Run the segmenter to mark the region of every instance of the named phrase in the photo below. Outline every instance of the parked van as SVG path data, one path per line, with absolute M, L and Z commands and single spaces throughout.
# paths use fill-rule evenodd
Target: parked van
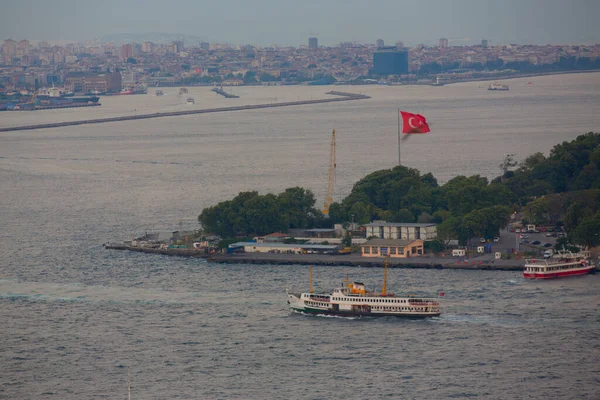
M 452 256 L 457 257 L 464 257 L 466 253 L 466 250 L 464 249 L 456 249 L 452 250 Z
M 544 252 L 544 258 L 549 258 L 553 256 L 553 250 L 551 249 L 549 249 Z

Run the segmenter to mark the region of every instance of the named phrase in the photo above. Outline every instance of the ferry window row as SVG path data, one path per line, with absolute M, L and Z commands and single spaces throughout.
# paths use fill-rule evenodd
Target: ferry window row
M 369 302 L 393 303 L 406 303 L 406 300 L 394 299 L 371 299 L 351 298 L 342 298 L 334 297 L 333 300 L 336 301 L 349 301 L 354 302 L 358 301 Z

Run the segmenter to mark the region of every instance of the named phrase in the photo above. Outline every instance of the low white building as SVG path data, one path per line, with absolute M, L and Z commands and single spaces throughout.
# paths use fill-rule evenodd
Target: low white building
M 340 248 L 340 245 L 305 244 L 288 244 L 273 242 L 268 243 L 246 242 L 239 242 L 228 245 L 228 252 L 234 252 L 243 248 L 245 253 L 272 253 L 295 254 L 305 254 L 303 253 L 315 254 L 319 253 L 324 254 L 336 254 Z
M 375 237 L 383 239 L 422 240 L 426 241 L 437 239 L 437 227 L 435 223 L 389 223 L 385 221 L 374 221 L 369 224 L 364 225 L 366 232 L 366 238 Z

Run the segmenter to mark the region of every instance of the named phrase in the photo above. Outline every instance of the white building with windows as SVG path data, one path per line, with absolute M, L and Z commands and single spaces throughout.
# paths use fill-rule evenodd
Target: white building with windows
M 419 239 L 425 241 L 437 239 L 437 227 L 435 223 L 392 223 L 384 221 L 374 221 L 369 224 L 363 225 L 365 228 L 367 238 L 374 237 L 384 239 L 391 239 L 414 240 Z

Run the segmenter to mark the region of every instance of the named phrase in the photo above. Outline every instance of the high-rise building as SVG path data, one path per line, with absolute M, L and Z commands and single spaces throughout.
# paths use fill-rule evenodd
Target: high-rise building
M 26 55 L 29 54 L 29 53 L 31 46 L 29 41 L 27 40 L 22 40 L 17 43 L 17 51 L 20 51 L 22 55 Z
M 341 42 L 340 45 L 340 49 L 345 50 L 353 47 L 353 43 L 351 42 Z
M 487 48 L 488 46 L 488 41 L 487 39 L 483 39 L 482 38 L 481 43 L 482 48 Z
M 308 41 L 308 45 L 309 49 L 313 49 L 314 50 L 318 49 L 318 38 L 314 37 L 310 37 Z
M 200 45 L 200 49 L 207 51 L 211 50 L 210 49 L 210 43 L 206 42 L 201 42 Z
M 2 48 L 3 54 L 8 57 L 14 57 L 16 54 L 17 46 L 17 42 L 11 39 L 6 39 L 8 40 L 4 40 Z
M 440 38 L 439 41 L 438 47 L 441 48 L 447 48 L 448 46 L 448 39 L 446 38 Z
M 403 41 L 396 41 L 395 45 L 398 50 L 403 49 L 404 49 L 404 45 Z
M 389 48 L 382 48 L 375 52 L 373 56 L 373 68 L 372 72 L 377 75 L 381 75 L 385 76 L 390 75 L 399 75 L 408 73 L 408 52 L 404 50 L 399 52 L 394 46 Z
M 142 43 L 142 51 L 145 53 L 152 53 L 154 50 L 154 43 L 150 42 L 151 41 L 147 41 Z
M 376 43 L 377 48 L 380 48 L 384 47 L 384 40 L 382 39 L 378 39 L 377 38 Z
M 177 53 L 182 52 L 184 48 L 183 43 L 183 41 L 175 41 L 171 43 L 173 44 L 172 45 L 175 53 Z
M 121 59 L 126 60 L 129 58 L 133 57 L 133 48 L 132 44 L 123 44 L 121 48 Z
M 69 72 L 65 78 L 65 87 L 74 92 L 88 92 L 97 91 L 103 93 L 118 93 L 121 89 L 122 78 L 120 72 L 99 74 L 85 71 L 87 72 Z

